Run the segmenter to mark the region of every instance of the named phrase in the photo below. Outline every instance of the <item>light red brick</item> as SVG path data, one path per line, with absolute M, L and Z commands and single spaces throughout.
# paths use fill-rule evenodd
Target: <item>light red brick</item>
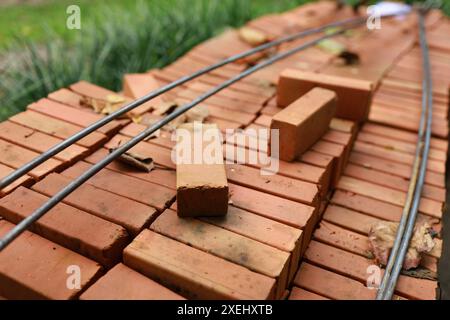
M 279 130 L 279 156 L 281 160 L 290 161 L 294 160 L 311 147 L 328 130 L 330 122 L 336 110 L 336 94 L 329 90 L 318 88 L 314 88 L 306 93 L 296 100 L 291 103 L 273 117 L 270 128 Z
M 336 112 L 336 116 L 342 118 L 359 122 L 365 121 L 367 119 L 372 96 L 373 86 L 371 82 L 363 80 L 310 72 L 306 72 L 292 69 L 287 69 L 281 73 L 278 86 L 278 98 L 277 102 L 279 106 L 286 106 L 316 86 L 335 91 L 337 95 L 338 99 Z
M 275 280 L 269 277 L 251 271 L 243 267 L 171 239 L 148 230 L 144 230 L 124 251 L 124 264 L 152 278 L 157 279 L 164 285 L 188 298 L 195 299 L 273 299 Z
M 169 209 L 162 213 L 151 225 L 150 229 L 171 238 L 245 267 L 253 271 L 270 277 L 276 279 L 277 283 L 276 290 L 276 298 L 281 297 L 287 285 L 288 276 L 289 270 L 290 254 L 286 252 L 252 239 L 230 231 L 225 228 L 217 226 L 192 218 L 179 218 L 175 211 Z
M 29 231 L 26 231 L 17 238 L 7 247 L 0 253 L 0 295 L 8 299 L 74 299 L 87 287 L 99 277 L 102 269 L 97 263 L 59 245 L 43 238 Z M 71 274 L 67 273 L 69 266 L 78 266 L 80 271 L 81 278 L 80 285 L 80 289 L 69 289 L 67 285 L 68 278 Z M 14 227 L 14 225 L 4 220 L 0 220 L 0 235 L 2 237 Z
M 183 300 L 184 298 L 173 292 L 156 282 L 148 278 L 129 268 L 121 263 L 119 263 L 98 280 L 80 296 L 80 300 Z
M 120 257 L 123 249 L 129 241 L 128 235 L 125 229 L 117 225 L 82 211 L 69 206 L 63 203 L 59 203 L 46 214 L 31 226 L 31 230 L 48 239 L 88 257 L 100 263 L 105 266 L 109 267 L 120 261 Z M 0 215 L 13 223 L 17 223 L 30 215 L 47 201 L 48 197 L 22 187 L 20 187 L 12 193 L 0 199 Z
M 227 179 L 220 140 L 215 140 L 216 138 L 220 139 L 220 134 L 217 125 L 187 124 L 179 126 L 177 130 L 184 130 L 186 133 L 179 142 L 183 151 L 178 151 L 181 153 L 190 150 L 191 154 L 189 159 L 179 160 L 176 167 L 177 183 L 177 191 L 178 215 L 182 217 L 193 216 L 222 216 L 227 213 L 228 203 L 228 186 Z M 207 142 L 203 136 L 207 131 L 210 135 L 214 134 L 215 137 L 209 137 L 214 141 Z M 196 163 L 194 158 L 196 153 L 200 154 L 200 163 Z M 212 159 L 204 159 L 204 154 L 211 155 Z M 206 153 L 207 148 L 214 148 L 212 152 Z M 190 139 L 190 141 L 185 141 L 185 139 Z
M 156 218 L 157 210 L 153 208 L 121 196 L 103 190 L 95 187 L 89 184 L 83 184 L 72 193 L 65 198 L 63 202 L 74 207 L 126 228 L 130 235 L 135 236 L 152 221 Z M 41 181 L 32 186 L 32 189 L 47 196 L 52 196 L 69 184 L 73 180 L 58 174 L 54 173 L 49 175 Z

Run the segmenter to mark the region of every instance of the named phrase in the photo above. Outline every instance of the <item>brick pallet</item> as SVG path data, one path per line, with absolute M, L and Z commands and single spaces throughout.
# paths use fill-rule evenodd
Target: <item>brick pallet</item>
M 210 111 L 206 122 L 217 124 L 221 130 L 269 128 L 272 117 L 278 112 L 276 86 L 279 74 L 287 68 L 335 76 L 372 81 L 376 88 L 367 122 L 361 125 L 343 118 L 333 118 L 326 133 L 294 162 L 280 161 L 277 175 L 260 176 L 261 163 L 226 164 L 230 197 L 228 213 L 225 218 L 216 217 L 179 219 L 177 215 L 175 163 L 171 159 L 172 142 L 169 133 L 162 131 L 157 137 L 141 142 L 132 149 L 133 153 L 152 158 L 157 167 L 147 174 L 115 160 L 68 197 L 0 254 L 0 293 L 5 298 L 106 299 L 281 299 L 290 291 L 290 299 L 374 299 L 376 292 L 366 287 L 366 268 L 374 262 L 367 255 L 367 227 L 376 220 L 399 221 L 414 154 L 420 108 L 420 52 L 415 43 L 416 18 L 384 21 L 382 31 L 356 30 L 354 35 L 336 38 L 351 47 L 362 59 L 358 66 L 340 67 L 334 54 L 313 47 L 258 72 L 206 100 L 204 105 Z M 125 75 L 123 93 L 116 93 L 83 81 L 57 91 L 29 106 L 27 110 L 0 124 L 0 167 L 2 176 L 8 174 L 50 147 L 102 117 L 85 105 L 117 98 L 131 99 L 228 56 L 250 48 L 238 35 L 237 31 L 231 30 L 196 47 L 170 66 L 143 74 Z M 187 102 L 267 56 L 265 52 L 228 65 L 196 79 L 139 107 L 128 117 L 116 120 L 57 155 L 3 191 L 0 201 L 0 236 L 68 183 L 108 154 L 108 150 L 123 143 L 163 116 L 153 105 L 174 101 Z M 439 233 L 442 207 L 445 201 L 445 166 L 447 155 L 449 81 L 444 62 L 450 60 L 450 49 L 439 41 L 450 27 L 450 23 L 435 10 L 427 18 L 435 92 L 434 121 L 430 157 L 419 217 L 433 222 L 433 228 Z M 300 7 L 284 14 L 265 16 L 250 22 L 248 26 L 264 33 L 270 39 L 353 15 L 346 8 L 338 13 L 330 2 L 319 2 Z M 398 299 L 434 299 L 437 282 L 401 275 L 396 291 Z M 247 155 L 253 152 L 254 131 L 244 130 L 227 137 L 224 147 L 232 144 Z M 70 265 L 81 266 L 81 289 L 68 289 L 66 268 Z M 422 267 L 436 272 L 442 243 L 438 239 L 436 248 L 423 259 Z M 36 262 L 42 274 L 52 274 L 51 285 L 33 276 Z M 382 59 L 374 48 L 390 48 Z M 303 40 L 277 48 L 282 51 Z

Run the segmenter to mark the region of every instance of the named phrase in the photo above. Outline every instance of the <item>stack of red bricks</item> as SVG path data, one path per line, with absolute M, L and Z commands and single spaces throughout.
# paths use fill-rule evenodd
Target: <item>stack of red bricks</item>
M 414 61 L 420 59 L 414 36 L 415 20 L 410 18 L 403 21 L 387 21 L 381 31 L 369 32 L 363 28 L 353 35 L 341 37 L 335 40 L 352 46 L 362 59 L 359 66 L 339 66 L 335 54 L 312 47 L 238 82 L 202 103 L 210 112 L 205 122 L 215 123 L 222 129 L 258 129 L 270 127 L 273 116 L 294 99 L 301 97 L 304 92 L 288 90 L 281 80 L 276 94 L 279 76 L 283 71 L 284 79 L 308 72 L 346 80 L 351 91 L 369 82 L 368 92 L 380 85 L 374 96 L 369 119 L 357 136 L 359 125 L 341 110 L 318 140 L 293 161 L 280 161 L 278 173 L 267 176 L 261 175 L 259 163 L 226 164 L 230 199 L 226 217 L 182 218 L 177 217 L 175 164 L 170 156 L 174 143 L 167 131 L 136 145 L 132 151 L 140 156 L 153 159 L 156 168 L 149 172 L 141 172 L 122 162 L 114 161 L 64 200 L 0 254 L 0 295 L 8 299 L 35 298 L 80 299 L 280 299 L 288 296 L 292 299 L 373 299 L 376 291 L 365 288 L 367 266 L 374 263 L 366 257 L 368 225 L 378 219 L 394 221 L 399 219 L 408 181 L 417 136 L 415 127 L 406 127 L 377 116 L 394 112 L 417 119 L 420 112 L 420 69 Z M 109 101 L 113 95 L 133 99 L 191 72 L 252 47 L 240 38 L 238 31 L 231 30 L 196 47 L 170 66 L 143 74 L 126 75 L 121 95 L 82 81 L 28 106 L 27 110 L 0 124 L 0 168 L 3 176 L 27 162 L 53 145 L 99 119 L 101 115 L 85 105 L 85 101 Z M 122 144 L 164 115 L 155 105 L 187 102 L 265 57 L 268 52 L 220 68 L 148 102 L 135 110 L 126 118 L 117 120 L 90 135 L 54 157 L 2 192 L 0 203 L 0 236 L 4 234 L 72 180 L 108 154 L 108 150 Z M 344 9 L 336 14 L 334 3 L 319 2 L 300 7 L 287 13 L 262 17 L 247 24 L 270 39 L 353 15 L 350 10 Z M 438 230 L 445 191 L 444 180 L 447 143 L 445 130 L 433 136 L 427 183 L 421 205 L 421 217 L 435 217 Z M 432 57 L 437 82 L 446 83 L 446 89 L 435 89 L 436 117 L 446 124 L 448 97 L 448 83 L 441 65 L 450 52 L 438 42 L 450 25 L 437 11 L 427 19 L 434 43 Z M 396 293 L 403 298 L 431 299 L 437 282 L 402 276 Z M 252 152 L 252 130 L 235 132 L 226 142 L 247 153 Z M 440 253 L 438 248 L 422 261 L 426 268 L 434 271 Z M 389 46 L 389 56 L 376 56 L 370 46 Z M 71 286 L 70 281 L 77 272 L 82 276 L 78 286 Z M 400 77 L 405 69 L 409 74 L 407 85 Z M 300 40 L 276 49 L 284 50 L 305 40 Z M 341 100 L 352 93 L 337 93 Z M 319 85 L 330 89 L 330 81 Z M 398 63 L 384 76 L 398 58 Z

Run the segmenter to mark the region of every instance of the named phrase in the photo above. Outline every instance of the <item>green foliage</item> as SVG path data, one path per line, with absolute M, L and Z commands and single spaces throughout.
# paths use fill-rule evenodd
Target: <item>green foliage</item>
M 41 13 L 42 28 L 43 34 L 17 38 L 9 47 L 16 53 L 12 60 L 14 62 L 3 69 L 0 81 L 0 119 L 22 110 L 30 103 L 44 97 L 50 92 L 83 79 L 114 90 L 120 90 L 123 73 L 143 72 L 152 68 L 163 67 L 176 59 L 197 44 L 213 36 L 228 27 L 236 27 L 261 14 L 289 9 L 307 1 L 303 0 L 283 0 L 279 1 L 263 0 L 188 0 L 138 1 L 121 0 L 109 5 L 102 1 L 87 5 L 87 1 L 80 1 L 82 16 L 82 30 L 61 30 L 51 26 L 54 9 L 47 15 Z M 66 18 L 65 9 L 58 13 Z M 65 27 L 65 20 L 57 22 Z

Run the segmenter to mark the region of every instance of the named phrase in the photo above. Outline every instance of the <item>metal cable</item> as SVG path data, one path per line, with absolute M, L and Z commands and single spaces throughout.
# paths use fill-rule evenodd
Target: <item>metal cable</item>
M 77 178 L 72 181 L 31 214 L 19 223 L 8 233 L 0 240 L 0 251 L 1 251 L 32 224 L 40 218 L 72 192 L 122 154 L 168 123 L 195 106 L 225 88 L 257 71 L 293 54 L 312 46 L 323 40 L 330 38 L 343 33 L 347 30 L 362 24 L 361 20 L 339 30 L 310 41 L 287 51 L 276 55 L 250 68 L 199 96 L 191 102 L 182 106 L 169 115 L 150 126 L 142 132 L 114 150 L 110 154 L 94 165 Z
M 16 180 L 63 150 L 84 137 L 105 125 L 111 121 L 123 115 L 144 103 L 160 95 L 165 93 L 174 88 L 225 65 L 278 45 L 321 32 L 329 28 L 337 27 L 352 23 L 360 23 L 365 21 L 366 17 L 357 17 L 343 20 L 324 25 L 319 27 L 306 30 L 292 35 L 286 36 L 274 41 L 262 45 L 230 57 L 207 67 L 201 69 L 189 75 L 180 78 L 175 81 L 153 91 L 144 96 L 133 101 L 116 111 L 108 115 L 54 146 L 29 162 L 19 168 L 0 180 L 0 189 L 4 188 Z
M 343 33 L 348 30 L 365 23 L 365 18 L 347 19 L 348 26 L 343 27 L 339 30 L 329 33 L 282 53 L 277 54 L 266 60 L 250 68 L 201 95 L 189 103 L 182 106 L 164 118 L 158 121 L 130 140 L 113 151 L 107 156 L 94 165 L 77 178 L 72 181 L 31 214 L 19 223 L 0 240 L 0 251 L 7 247 L 10 243 L 22 233 L 33 223 L 43 216 L 51 209 L 85 182 L 122 154 L 182 114 L 213 95 L 234 83 L 265 67 L 316 44 L 321 41 Z M 131 111 L 130 105 L 138 106 L 137 101 L 144 102 L 152 98 L 154 93 L 151 93 L 146 96 L 131 103 L 127 107 Z M 405 14 L 405 11 L 400 13 L 381 16 L 383 18 L 387 18 Z M 229 59 L 239 59 L 250 54 L 247 52 Z M 314 29 L 315 30 L 328 28 L 331 24 L 324 26 Z M 193 75 L 179 79 L 178 81 L 194 76 Z M 154 92 L 159 92 L 163 90 L 162 88 Z M 336 22 L 335 25 L 343 22 Z
M 413 168 L 413 172 L 409 187 L 407 200 L 412 199 L 412 203 L 407 203 L 408 211 L 404 211 L 399 226 L 393 248 L 391 252 L 383 279 L 377 294 L 377 300 L 389 300 L 392 298 L 399 275 L 407 252 L 414 228 L 426 173 L 428 156 L 430 147 L 432 116 L 432 83 L 428 44 L 427 44 L 423 10 L 419 10 L 419 37 L 422 54 L 422 62 L 424 77 L 422 83 L 422 107 L 420 124 L 419 129 L 419 138 L 416 149 L 416 155 Z M 412 189 L 413 196 L 409 195 Z

